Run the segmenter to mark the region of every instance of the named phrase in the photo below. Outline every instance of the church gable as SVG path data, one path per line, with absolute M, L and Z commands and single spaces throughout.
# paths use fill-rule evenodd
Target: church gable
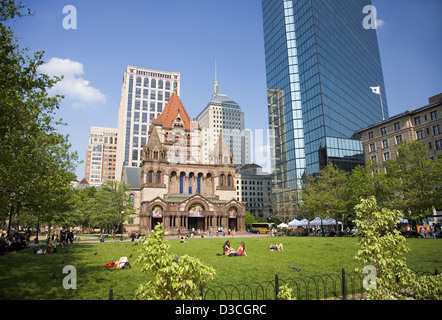
M 181 101 L 176 93 L 173 93 L 168 102 L 165 108 L 160 116 L 160 120 L 164 127 L 168 128 L 181 127 L 181 126 L 186 130 L 190 130 L 191 126 L 191 120 Z

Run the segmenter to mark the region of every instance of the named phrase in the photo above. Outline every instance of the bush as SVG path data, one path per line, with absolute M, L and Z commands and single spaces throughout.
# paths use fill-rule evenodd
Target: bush
M 368 299 L 379 300 L 420 299 L 442 299 L 442 276 L 425 276 L 419 277 L 408 268 L 404 256 L 409 250 L 406 244 L 406 240 L 396 228 L 399 219 L 402 215 L 400 211 L 378 208 L 376 199 L 372 197 L 368 199 L 362 199 L 360 204 L 356 206 L 356 224 L 359 231 L 358 241 L 360 248 L 355 258 L 361 261 L 366 265 L 373 266 L 376 272 L 375 281 L 371 283 L 373 288 L 370 288 L 367 293 Z
M 137 261 L 143 263 L 142 272 L 151 272 L 156 279 L 140 285 L 136 292 L 137 296 L 142 299 L 153 300 L 199 300 L 201 297 L 198 290 L 203 283 L 213 280 L 216 271 L 213 267 L 206 266 L 198 259 L 186 255 L 179 257 L 173 256 L 170 252 L 170 244 L 164 239 L 165 233 L 162 224 L 158 224 L 154 231 L 137 244 L 141 246 L 139 250 L 140 254 Z

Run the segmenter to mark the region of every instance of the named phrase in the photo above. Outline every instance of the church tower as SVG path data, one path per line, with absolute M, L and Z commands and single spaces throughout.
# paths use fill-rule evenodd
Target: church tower
M 161 116 L 154 120 L 150 128 L 148 142 L 143 149 L 140 188 L 140 230 L 152 231 L 157 223 L 163 223 L 166 230 L 173 234 L 179 230 L 182 234 L 192 230 L 198 230 L 206 232 L 210 230 L 214 233 L 220 228 L 235 230 L 239 232 L 245 231 L 245 205 L 236 200 L 235 169 L 233 162 L 233 155 L 224 140 L 222 132 L 219 137 L 216 150 L 213 155 L 214 161 L 210 164 L 201 164 L 201 129 L 197 121 L 192 121 L 176 93 L 172 95 Z

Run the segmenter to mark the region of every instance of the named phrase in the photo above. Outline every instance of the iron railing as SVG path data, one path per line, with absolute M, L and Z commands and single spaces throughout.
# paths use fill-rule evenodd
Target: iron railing
M 323 275 L 322 276 L 316 275 L 284 279 L 280 279 L 277 274 L 273 280 L 260 282 L 254 282 L 246 284 L 228 285 L 224 286 L 202 287 L 198 290 L 202 300 L 277 300 L 282 286 L 286 286 L 291 289 L 292 297 L 298 300 L 360 300 L 365 298 L 363 284 L 363 280 L 366 275 L 357 271 L 348 272 L 343 269 L 340 273 Z M 139 300 L 136 294 L 116 294 L 111 287 L 107 295 L 103 296 L 75 297 L 59 298 L 65 300 Z M 436 268 L 434 272 L 420 271 L 413 271 L 420 276 L 431 276 L 440 274 Z M 0 294 L 0 300 L 8 299 L 4 294 Z

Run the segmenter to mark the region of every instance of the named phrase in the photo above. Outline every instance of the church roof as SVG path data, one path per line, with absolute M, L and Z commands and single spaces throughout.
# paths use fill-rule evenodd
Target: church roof
M 79 183 L 80 184 L 89 184 L 87 180 L 85 179 L 87 178 L 83 178 Z
M 165 108 L 159 118 L 161 122 L 165 127 L 170 128 L 172 127 L 172 124 L 176 119 L 179 114 L 181 118 L 185 125 L 185 129 L 190 129 L 191 120 L 181 101 L 176 93 L 173 93 L 170 98 Z

